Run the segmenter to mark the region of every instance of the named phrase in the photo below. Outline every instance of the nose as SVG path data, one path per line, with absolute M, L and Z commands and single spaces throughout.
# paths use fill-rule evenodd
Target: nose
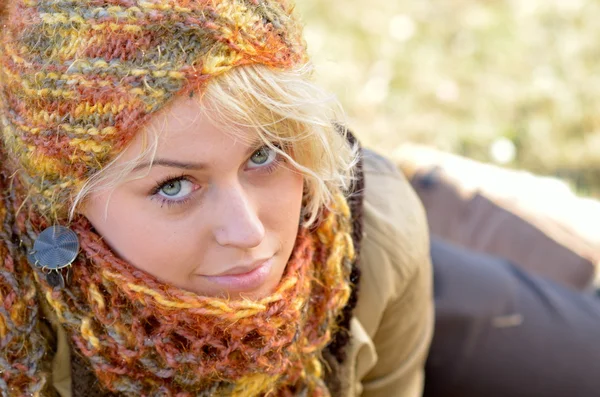
M 240 185 L 229 187 L 223 190 L 219 196 L 216 214 L 216 220 L 213 233 L 216 240 L 219 245 L 241 248 L 252 248 L 257 246 L 263 241 L 265 234 L 265 229 L 258 215 L 256 208 L 248 194 Z

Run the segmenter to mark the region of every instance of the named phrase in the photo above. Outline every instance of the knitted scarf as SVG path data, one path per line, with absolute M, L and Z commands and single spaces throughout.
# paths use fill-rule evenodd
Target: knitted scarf
M 104 389 L 125 395 L 274 396 L 297 395 L 326 396 L 331 389 L 326 369 L 343 360 L 349 322 L 356 297 L 352 285 L 358 281 L 358 272 L 352 264 L 358 246 L 352 244 L 361 229 L 350 227 L 356 212 L 348 210 L 348 202 L 339 193 L 331 210 L 324 210 L 315 229 L 300 229 L 294 250 L 278 289 L 259 301 L 204 298 L 163 283 L 114 256 L 84 217 L 66 223 L 70 201 L 92 174 L 102 169 L 128 144 L 141 126 L 174 97 L 201 89 L 211 78 L 241 65 L 260 64 L 282 71 L 305 63 L 307 59 L 299 22 L 293 17 L 291 0 L 13 0 L 0 2 L 0 16 L 4 14 L 0 36 L 0 204 L 0 387 L 1 396 L 42 395 L 49 393 L 49 366 L 52 338 L 40 316 L 40 304 L 45 301 L 70 336 L 73 345 Z M 70 281 L 65 289 L 51 289 L 41 270 L 26 260 L 40 231 L 55 224 L 67 225 L 78 234 L 81 251 L 70 270 Z
M 11 215 L 19 204 L 8 195 L 0 209 L 4 226 L 0 248 L 4 264 L 0 272 L 0 289 L 4 302 L 0 317 L 0 334 L 3 354 L 0 390 L 6 395 L 41 395 L 48 379 L 44 372 L 45 340 L 37 330 L 39 299 L 45 299 L 69 334 L 75 347 L 86 359 L 103 387 L 110 391 L 132 396 L 296 396 L 328 396 L 321 353 L 337 330 L 337 322 L 351 294 L 350 280 L 354 255 L 351 233 L 351 215 L 346 201 L 341 194 L 337 197 L 332 211 L 324 211 L 322 219 L 314 229 L 300 228 L 294 250 L 280 284 L 271 295 L 256 301 L 202 297 L 161 282 L 116 257 L 83 217 L 70 226 L 79 235 L 82 251 L 72 269 L 72 281 L 67 289 L 53 289 L 46 284 L 43 272 L 27 263 L 26 254 L 30 250 L 38 228 L 46 226 L 43 220 L 22 211 L 15 217 Z M 12 231 L 20 236 L 21 249 L 16 245 L 15 237 L 7 238 Z

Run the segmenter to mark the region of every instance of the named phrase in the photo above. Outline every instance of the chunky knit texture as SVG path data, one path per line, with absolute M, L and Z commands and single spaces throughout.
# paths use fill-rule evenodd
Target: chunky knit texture
M 350 293 L 349 279 L 353 254 L 349 223 L 349 213 L 344 200 L 340 198 L 336 213 L 329 213 L 319 227 L 311 233 L 301 230 L 292 256 L 280 285 L 272 295 L 258 301 L 233 301 L 203 297 L 163 284 L 114 257 L 98 237 L 89 232 L 89 226 L 84 223 L 72 226 L 80 236 L 87 262 L 73 266 L 74 286 L 68 290 L 51 290 L 42 282 L 45 297 L 70 333 L 79 351 L 88 358 L 100 382 L 108 389 L 128 395 L 206 395 L 225 396 L 294 395 L 305 393 L 310 396 L 330 395 L 322 379 L 321 350 L 328 344 L 335 329 L 335 319 L 346 304 Z
M 1 246 L 14 252 L 3 252 L 5 261 L 0 280 L 5 304 L 0 317 L 2 350 L 0 391 L 5 395 L 41 395 L 46 381 L 42 359 L 48 347 L 36 328 L 37 315 L 36 289 L 50 305 L 71 336 L 76 348 L 88 361 L 102 385 L 109 390 L 132 396 L 172 395 L 183 396 L 201 395 L 212 396 L 290 396 L 304 393 L 308 396 L 328 396 L 329 392 L 324 382 L 321 352 L 336 331 L 336 321 L 351 295 L 350 278 L 354 253 L 350 227 L 351 217 L 345 198 L 339 195 L 333 212 L 326 212 L 317 229 L 299 231 L 295 248 L 281 283 L 274 293 L 258 301 L 239 301 L 202 297 L 163 283 L 116 258 L 83 217 L 71 226 L 79 236 L 83 251 L 73 267 L 73 280 L 69 289 L 52 289 L 45 283 L 42 270 L 27 265 L 25 257 L 36 234 L 33 223 L 45 228 L 45 222 L 22 212 L 14 218 L 10 216 L 21 203 L 10 196 L 4 198 L 2 217 L 5 232 Z M 5 234 L 10 229 L 21 237 L 23 249 L 17 249 Z
M 8 11 L 0 38 L 0 125 L 7 152 L 23 170 L 19 176 L 38 212 L 54 220 L 64 218 L 74 195 L 90 175 L 98 171 L 119 153 L 139 128 L 155 112 L 161 109 L 176 95 L 201 89 L 208 79 L 237 66 L 248 64 L 263 64 L 274 68 L 285 69 L 306 61 L 305 47 L 301 37 L 301 27 L 291 13 L 293 7 L 285 0 L 17 0 L 6 2 Z
M 353 265 L 355 253 L 348 202 L 338 193 L 333 211 L 324 211 L 315 229 L 300 229 L 293 254 L 276 292 L 258 301 L 235 301 L 202 297 L 161 282 L 116 257 L 82 216 L 68 225 L 78 234 L 82 249 L 71 269 L 69 288 L 53 290 L 46 284 L 43 272 L 26 261 L 36 236 L 47 226 L 66 223 L 68 207 L 86 180 L 112 160 L 129 142 L 142 125 L 173 98 L 201 88 L 212 77 L 244 64 L 262 64 L 281 70 L 307 62 L 300 26 L 292 14 L 292 5 L 285 0 L 0 0 L 0 15 L 3 19 L 0 41 L 0 253 L 0 396 L 37 396 L 49 394 L 49 364 L 52 336 L 40 315 L 40 303 L 45 301 L 71 338 L 75 350 L 93 370 L 101 386 L 116 393 L 133 396 L 259 396 L 328 396 L 323 349 L 341 361 L 351 312 L 356 300 L 354 286 L 359 276 Z

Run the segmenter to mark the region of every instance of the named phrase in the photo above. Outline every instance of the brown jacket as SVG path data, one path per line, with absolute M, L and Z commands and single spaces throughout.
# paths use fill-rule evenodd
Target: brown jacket
M 432 278 L 429 255 L 429 244 L 425 215 L 419 200 L 404 177 L 393 164 L 369 151 L 365 151 L 364 167 L 365 181 L 363 238 L 360 265 L 362 273 L 358 303 L 351 324 L 352 337 L 344 370 L 348 377 L 347 388 L 343 393 L 345 397 L 421 397 L 423 385 L 423 369 L 433 331 L 433 315 Z M 61 397 L 71 397 L 71 369 L 69 344 L 65 332 L 54 322 L 57 352 L 53 361 L 52 383 Z

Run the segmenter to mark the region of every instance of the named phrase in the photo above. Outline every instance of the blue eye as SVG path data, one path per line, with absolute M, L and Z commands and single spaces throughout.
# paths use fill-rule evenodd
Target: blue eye
M 267 166 L 274 162 L 277 159 L 278 155 L 276 151 L 272 149 L 267 146 L 263 146 L 255 151 L 251 156 L 249 160 L 249 168 L 257 168 Z
M 154 194 L 163 200 L 170 201 L 180 201 L 184 199 L 192 193 L 195 189 L 195 185 L 190 181 L 181 177 L 168 180 L 160 183 L 155 190 Z
M 160 191 L 164 193 L 166 195 L 170 197 L 176 196 L 182 189 L 182 185 L 181 180 L 176 180 L 168 182 L 161 187 Z

